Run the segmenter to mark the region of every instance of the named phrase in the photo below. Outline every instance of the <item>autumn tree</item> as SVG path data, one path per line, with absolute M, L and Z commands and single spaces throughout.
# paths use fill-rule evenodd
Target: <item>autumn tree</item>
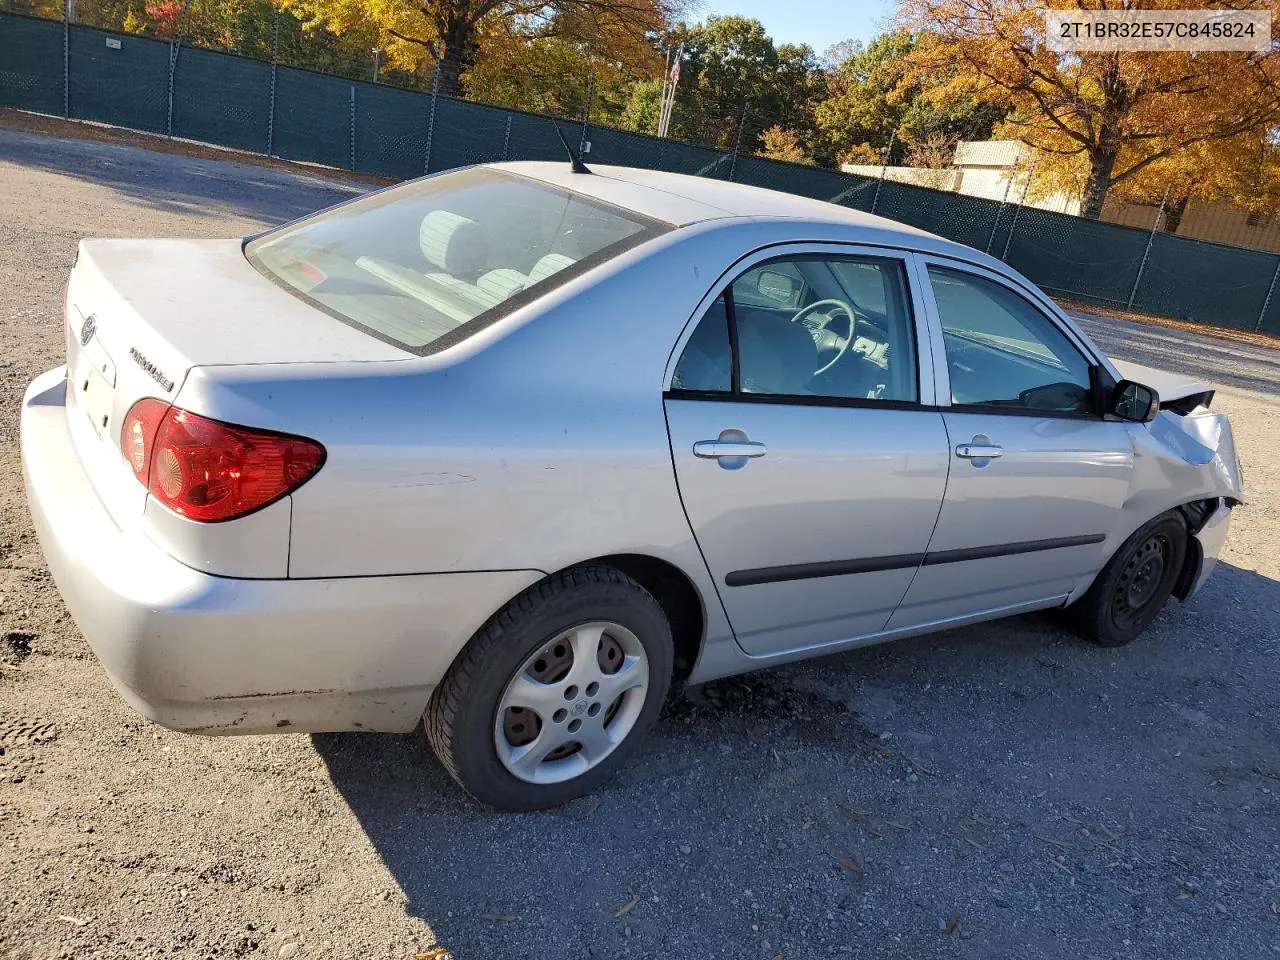
M 679 10 L 679 0 L 459 0 L 279 0 L 283 8 L 296 11 L 305 23 L 341 33 L 363 25 L 374 25 L 391 61 L 411 68 L 425 61 L 437 70 L 440 92 L 453 96 L 460 95 L 462 73 L 474 63 L 485 31 L 505 28 L 530 41 L 561 38 L 579 45 L 583 51 L 616 63 L 637 63 L 652 74 L 657 56 L 650 40 L 665 28 Z
M 951 77 L 948 82 L 930 90 L 930 100 L 939 105 L 984 102 L 1011 109 L 1001 132 L 1040 150 L 1050 168 L 1054 157 L 1066 158 L 1059 166 L 1082 172 L 1082 215 L 1098 218 L 1109 191 L 1153 166 L 1203 145 L 1229 141 L 1269 127 L 1280 118 L 1280 67 L 1275 53 L 1157 51 L 1055 52 L 1046 45 L 1043 16 L 1044 0 L 903 0 L 900 15 L 904 25 L 920 33 L 911 57 L 913 79 Z M 1076 0 L 1069 7 L 1091 9 L 1137 6 L 1125 0 L 1119 5 L 1101 0 Z M 1182 8 L 1186 0 L 1151 0 L 1142 7 Z M 1053 0 L 1050 6 L 1066 7 L 1066 0 Z M 1250 6 L 1271 5 L 1274 0 L 1260 0 Z
M 467 98 L 490 104 L 535 112 L 548 112 L 564 117 L 584 117 L 590 105 L 590 119 L 603 123 L 619 122 L 635 78 L 629 70 L 613 62 L 592 56 L 580 45 L 559 37 L 529 38 L 504 26 L 482 35 L 475 64 L 462 76 L 462 88 Z
M 1229 139 L 1203 141 L 1151 164 L 1114 187 L 1108 197 L 1131 203 L 1163 206 L 1160 228 L 1175 234 L 1190 202 L 1196 200 L 1225 203 L 1247 212 L 1272 214 L 1280 211 L 1280 149 L 1273 129 L 1263 129 Z M 1076 169 L 1076 183 L 1083 182 L 1082 170 Z
M 756 154 L 764 158 L 795 163 L 812 164 L 796 132 L 775 124 L 760 134 L 760 148 Z

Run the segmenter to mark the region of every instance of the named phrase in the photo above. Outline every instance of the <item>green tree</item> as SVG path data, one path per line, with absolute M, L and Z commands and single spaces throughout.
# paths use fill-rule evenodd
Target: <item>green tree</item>
M 828 74 L 828 94 L 815 108 L 815 121 L 826 141 L 826 151 L 843 158 L 855 147 L 864 155 L 866 146 L 883 154 L 893 139 L 894 149 L 890 162 L 900 162 L 912 149 L 913 143 L 933 143 L 941 139 L 987 139 L 1005 111 L 999 103 L 957 100 L 939 103 L 930 92 L 950 80 L 946 75 L 930 77 L 916 71 L 910 58 L 918 42 L 915 36 L 901 31 L 880 35 L 868 46 L 842 62 L 836 71 Z
M 671 126 L 671 135 L 728 150 L 736 143 L 744 106 L 748 110 L 743 152 L 754 150 L 758 132 L 778 124 L 801 133 L 812 128 L 812 108 L 819 91 L 817 58 L 807 45 L 775 45 L 759 20 L 738 16 L 710 16 L 704 24 L 678 26 L 665 40 L 672 48 L 684 51 Z M 652 95 L 648 86 L 634 90 L 627 116 L 648 116 L 644 106 Z
M 656 134 L 660 110 L 660 101 L 663 84 L 661 80 L 640 80 L 631 85 L 628 98 L 623 110 L 620 123 L 624 128 L 648 134 Z

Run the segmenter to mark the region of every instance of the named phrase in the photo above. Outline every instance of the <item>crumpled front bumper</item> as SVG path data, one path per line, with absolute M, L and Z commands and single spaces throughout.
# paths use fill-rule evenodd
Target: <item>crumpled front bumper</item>
M 1189 599 L 1197 593 L 1204 584 L 1216 565 L 1227 536 L 1233 507 L 1223 500 L 1210 515 L 1202 527 L 1194 536 L 1200 547 L 1201 562 L 1199 570 L 1184 599 Z

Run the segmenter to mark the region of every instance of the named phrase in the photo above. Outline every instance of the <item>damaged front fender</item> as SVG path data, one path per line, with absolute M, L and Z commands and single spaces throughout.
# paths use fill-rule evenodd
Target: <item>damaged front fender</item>
M 1174 592 L 1185 601 L 1202 586 L 1215 565 L 1226 538 L 1232 507 L 1243 502 L 1243 478 L 1229 417 L 1201 406 L 1183 416 L 1167 409 L 1144 428 L 1133 429 L 1134 465 L 1130 493 L 1124 507 L 1124 537 L 1153 517 L 1173 508 L 1183 508 L 1191 535 L 1186 566 Z

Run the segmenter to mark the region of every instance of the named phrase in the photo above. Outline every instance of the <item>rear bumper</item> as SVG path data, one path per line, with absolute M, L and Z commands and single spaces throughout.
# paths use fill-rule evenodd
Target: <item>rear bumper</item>
M 39 376 L 26 391 L 21 414 L 21 453 L 28 500 L 37 534 L 53 577 L 77 625 L 125 700 L 145 717 L 170 728 L 203 733 L 251 733 L 354 730 L 408 731 L 416 724 L 432 690 L 464 644 L 493 612 L 543 575 L 538 570 L 303 580 L 251 580 L 212 576 L 180 564 L 140 533 L 118 528 L 97 497 L 72 444 L 65 411 L 65 368 Z

